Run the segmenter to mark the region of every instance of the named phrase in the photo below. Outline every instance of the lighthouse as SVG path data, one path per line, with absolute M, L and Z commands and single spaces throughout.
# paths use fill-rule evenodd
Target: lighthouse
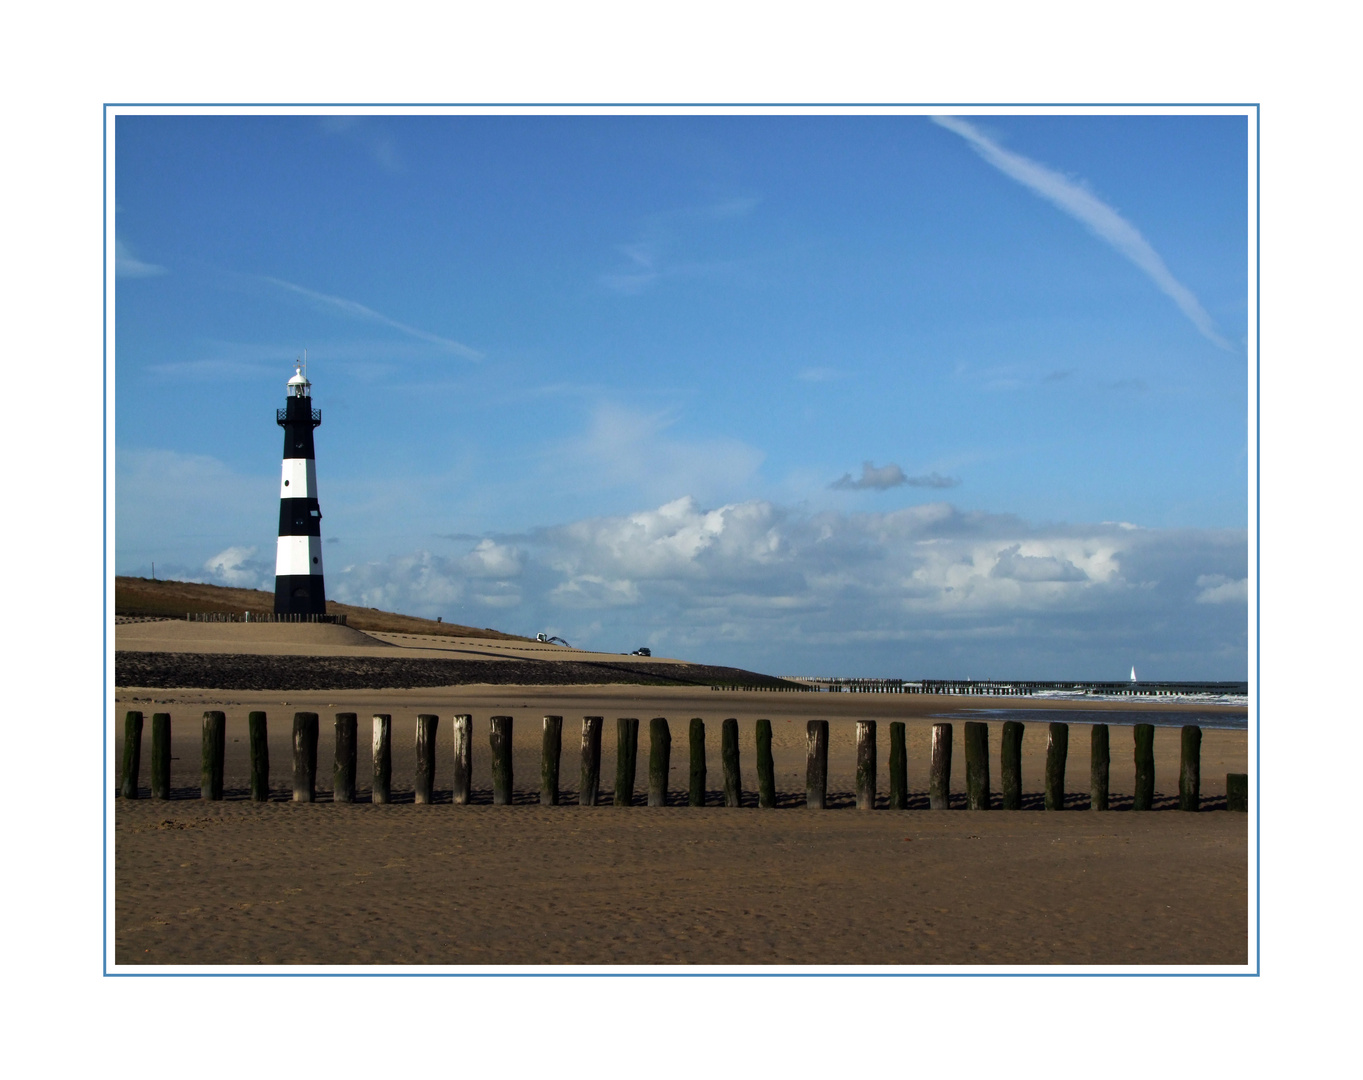
M 321 423 L 321 410 L 313 408 L 304 363 L 298 363 L 294 376 L 287 381 L 286 407 L 277 411 L 277 423 L 284 429 L 284 440 L 276 566 L 275 615 L 320 615 L 326 612 L 320 529 L 321 516 L 317 494 L 313 430 Z

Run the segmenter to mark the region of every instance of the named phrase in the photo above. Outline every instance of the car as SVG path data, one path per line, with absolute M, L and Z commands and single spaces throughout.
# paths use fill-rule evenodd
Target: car
M 633 651 L 630 655 L 642 656 L 647 657 L 651 657 L 651 650 L 647 647 L 641 647 Z

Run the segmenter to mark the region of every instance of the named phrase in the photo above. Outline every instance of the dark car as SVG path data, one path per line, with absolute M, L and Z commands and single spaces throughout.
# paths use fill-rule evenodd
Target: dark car
M 651 657 L 651 650 L 647 647 L 640 647 L 630 654 L 634 655 L 647 657 Z

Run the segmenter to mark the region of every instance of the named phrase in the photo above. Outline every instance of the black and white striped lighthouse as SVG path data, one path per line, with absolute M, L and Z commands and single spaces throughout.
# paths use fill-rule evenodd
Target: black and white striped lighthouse
M 284 429 L 284 441 L 276 567 L 275 614 L 326 614 L 320 530 L 321 516 L 317 493 L 313 431 L 321 422 L 321 411 L 312 407 L 310 385 L 301 362 L 289 380 L 286 407 L 277 411 L 277 423 Z

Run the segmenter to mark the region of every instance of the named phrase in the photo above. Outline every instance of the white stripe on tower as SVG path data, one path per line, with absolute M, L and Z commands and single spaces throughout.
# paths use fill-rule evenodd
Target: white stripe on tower
M 279 536 L 277 546 L 276 576 L 290 576 L 297 575 L 322 577 L 322 561 L 321 540 L 320 536 Z
M 283 461 L 280 498 L 317 498 L 315 459 L 286 457 Z

